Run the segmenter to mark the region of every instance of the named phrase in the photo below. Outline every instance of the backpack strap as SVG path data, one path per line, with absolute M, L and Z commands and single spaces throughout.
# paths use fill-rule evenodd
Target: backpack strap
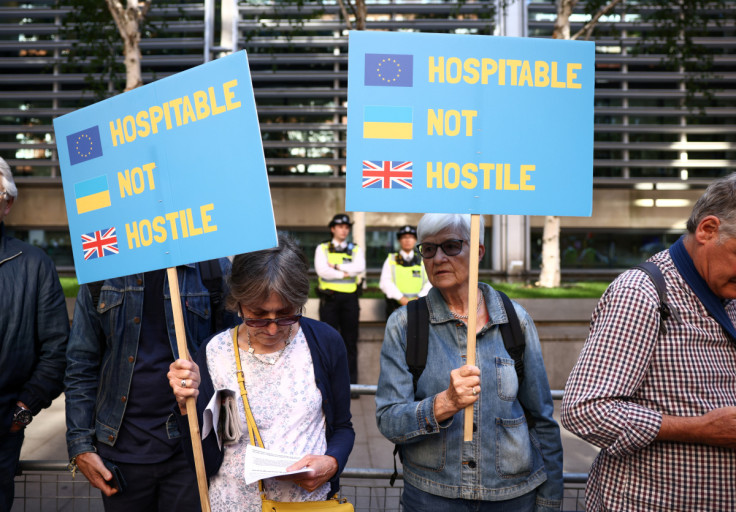
M 207 289 L 210 297 L 211 320 L 211 324 L 215 332 L 220 332 L 223 328 L 222 305 L 223 301 L 222 280 L 222 271 L 218 259 L 213 259 L 198 263 L 202 282 Z
M 94 282 L 87 283 L 88 291 L 89 289 L 92 299 L 92 306 L 96 309 L 98 305 L 101 293 L 101 289 L 105 281 L 96 281 Z
M 499 326 L 502 336 L 505 348 L 514 361 L 514 365 L 520 387 L 524 377 L 524 362 L 525 340 L 517 314 L 511 301 L 506 294 L 498 290 L 495 290 L 501 298 L 509 322 Z
M 412 375 L 414 392 L 416 395 L 418 381 L 425 368 L 428 352 L 429 314 L 425 296 L 410 302 L 407 305 L 407 318 L 406 360 L 409 370 Z
M 660 316 L 660 334 L 667 334 L 666 321 L 671 315 L 681 325 L 683 322 L 676 309 L 671 307 L 667 301 L 667 288 L 665 280 L 660 268 L 654 262 L 644 262 L 632 267 L 646 273 L 655 286 L 659 299 L 660 304 L 659 308 Z

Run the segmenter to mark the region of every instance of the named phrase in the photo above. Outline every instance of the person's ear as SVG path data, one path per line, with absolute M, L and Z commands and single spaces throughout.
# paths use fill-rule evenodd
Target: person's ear
M 4 210 L 3 215 L 3 217 L 8 215 L 14 202 L 15 197 L 9 196 L 8 196 Z
M 485 247 L 483 244 L 479 244 L 479 260 L 482 260 L 484 256 L 485 252 Z
M 700 222 L 696 228 L 695 234 L 695 238 L 698 243 L 703 244 L 718 238 L 719 236 L 720 219 L 713 215 L 709 215 L 700 221 Z

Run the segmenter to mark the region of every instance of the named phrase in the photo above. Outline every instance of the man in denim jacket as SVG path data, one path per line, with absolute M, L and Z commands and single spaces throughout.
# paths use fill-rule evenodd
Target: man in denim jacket
M 14 478 L 24 437 L 24 428 L 40 410 L 48 406 L 61 393 L 65 366 L 64 357 L 69 330 L 68 316 L 62 289 L 52 260 L 41 250 L 4 234 L 3 219 L 9 212 L 18 193 L 10 169 L 4 160 L 0 157 L 0 288 L 3 292 L 0 296 L 0 379 L 0 510 L 10 510 L 14 497 Z
M 106 280 L 103 284 L 83 285 L 79 291 L 67 353 L 66 389 L 67 444 L 73 472 L 77 467 L 102 494 L 106 511 L 199 510 L 196 476 L 187 463 L 180 445 L 178 425 L 171 412 L 175 402 L 166 377 L 169 365 L 178 355 L 168 278 L 165 269 Z M 177 267 L 188 349 L 193 358 L 202 342 L 215 332 L 212 315 L 223 315 L 221 327 L 230 327 L 237 320 L 231 315 L 214 311 L 210 293 L 203 282 L 200 263 Z M 117 466 L 124 479 L 123 490 L 105 463 Z M 221 258 L 219 277 L 229 274 L 230 262 Z M 99 291 L 99 299 L 94 303 L 91 289 Z M 224 280 L 220 295 L 225 296 Z

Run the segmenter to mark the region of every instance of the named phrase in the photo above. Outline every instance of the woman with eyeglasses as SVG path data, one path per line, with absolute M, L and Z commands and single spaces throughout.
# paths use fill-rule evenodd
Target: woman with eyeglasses
M 197 397 L 197 408 L 201 429 L 203 413 L 215 393 L 221 390 L 229 390 L 237 407 L 235 418 L 243 434 L 237 440 L 224 433 L 233 429 L 216 426 L 202 442 L 212 511 L 261 511 L 258 482 L 246 486 L 244 474 L 246 446 L 249 442 L 244 406 L 237 378 L 236 343 L 245 381 L 248 401 L 265 448 L 300 458 L 289 470 L 309 468 L 309 472 L 263 481 L 267 498 L 279 501 L 304 501 L 323 500 L 334 495 L 339 489 L 339 475 L 343 470 L 353 446 L 355 434 L 351 423 L 350 402 L 350 386 L 346 349 L 341 337 L 332 327 L 301 315 L 309 293 L 308 267 L 306 259 L 294 241 L 280 234 L 278 248 L 237 255 L 233 262 L 226 306 L 240 315 L 244 322 L 237 327 L 217 334 L 199 350 L 196 363 L 181 359 L 172 363 L 168 377 L 179 406 L 181 431 L 188 434 L 185 402 L 188 397 Z M 184 439 L 187 452 L 191 454 L 191 439 Z
M 383 435 L 399 446 L 403 464 L 404 489 L 401 501 L 404 511 L 551 511 L 560 509 L 563 491 L 561 442 L 559 428 L 553 417 L 553 404 L 534 323 L 522 307 L 514 303 L 525 343 L 522 380 L 517 377 L 514 360 L 506 350 L 499 325 L 509 323 L 501 298 L 491 286 L 481 282 L 469 303 L 470 247 L 470 215 L 446 214 L 426 214 L 418 223 L 418 249 L 433 287 L 427 295 L 428 327 L 426 364 L 415 386 L 407 361 L 407 306 L 401 307 L 388 319 L 380 360 L 381 366 L 376 398 L 378 426 Z M 471 308 L 477 310 L 476 365 L 465 365 L 467 347 L 467 321 Z M 464 443 L 464 409 L 473 405 L 473 440 Z M 484 256 L 483 222 L 481 217 L 479 260 Z

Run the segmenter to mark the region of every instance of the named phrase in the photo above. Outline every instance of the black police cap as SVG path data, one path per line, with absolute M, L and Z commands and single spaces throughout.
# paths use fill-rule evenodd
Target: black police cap
M 406 225 L 398 229 L 396 235 L 399 240 L 403 235 L 407 234 L 411 234 L 412 235 L 416 238 L 417 236 L 417 232 L 416 228 L 410 225 Z
M 343 213 L 344 214 L 336 214 L 330 222 L 328 226 L 330 228 L 336 225 L 345 224 L 352 226 L 352 224 L 348 215 Z

